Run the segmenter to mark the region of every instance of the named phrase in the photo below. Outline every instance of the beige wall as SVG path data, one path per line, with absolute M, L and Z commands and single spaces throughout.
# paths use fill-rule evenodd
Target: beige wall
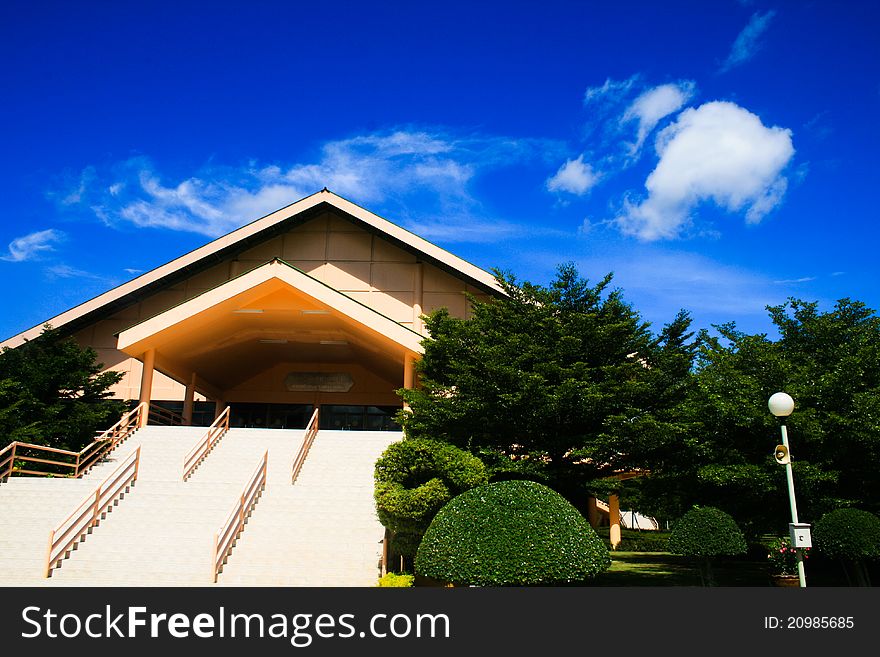
M 281 363 L 228 391 L 226 395 L 226 402 L 259 402 L 301 404 L 355 404 L 398 405 L 401 399 L 393 392 L 402 386 L 402 373 L 399 381 L 389 381 L 364 368 L 359 364 Z M 347 372 L 352 376 L 353 387 L 346 393 L 312 392 L 291 392 L 286 390 L 285 380 L 290 372 Z
M 420 331 L 419 310 L 425 314 L 445 305 L 454 316 L 466 317 L 469 309 L 463 292 L 467 291 L 482 299 L 487 295 L 433 265 L 418 263 L 416 257 L 342 218 L 328 213 L 254 247 L 233 258 L 228 258 L 214 266 L 78 332 L 75 337 L 81 344 L 94 346 L 106 368 L 123 372 L 125 378 L 112 390 L 117 398 L 138 399 L 141 373 L 141 362 L 116 350 L 116 333 L 223 283 L 229 279 L 277 257 L 283 259 L 321 281 L 402 324 Z M 392 392 L 403 384 L 369 376 L 367 371 L 357 363 L 338 365 L 353 374 L 359 368 L 362 385 L 368 385 L 376 393 L 367 401 L 367 391 L 360 383 L 346 395 L 339 394 L 322 403 L 396 403 L 400 400 Z M 229 401 L 256 401 L 255 395 L 266 395 L 259 400 L 298 403 L 291 395 L 270 383 L 279 373 L 272 370 L 249 382 L 251 389 L 238 388 L 229 392 Z M 185 386 L 156 371 L 151 394 L 153 399 L 183 400 Z M 279 365 L 286 373 L 291 371 L 290 366 Z M 389 400 L 380 402 L 375 395 Z

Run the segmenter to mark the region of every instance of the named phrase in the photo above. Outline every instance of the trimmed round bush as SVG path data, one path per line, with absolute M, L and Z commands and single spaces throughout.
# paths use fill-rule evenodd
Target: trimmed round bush
M 415 574 L 454 584 L 483 586 L 546 585 L 583 582 L 606 570 L 611 562 L 607 548 L 581 514 L 563 497 L 548 487 L 531 481 L 511 480 L 480 486 L 459 495 L 441 509 L 430 525 L 419 546 L 415 561 Z
M 375 467 L 375 496 L 379 521 L 392 533 L 392 551 L 405 556 L 414 556 L 422 536 L 436 513 L 455 496 L 464 491 L 488 482 L 484 464 L 473 455 L 449 444 L 425 439 L 407 439 L 389 446 L 378 460 Z
M 880 557 L 880 518 L 870 512 L 851 508 L 835 510 L 825 514 L 815 524 L 813 535 L 817 549 L 828 557 L 848 561 L 858 561 Z
M 714 586 L 715 582 L 712 564 L 712 557 L 745 554 L 748 549 L 744 535 L 732 517 L 725 512 L 713 507 L 694 507 L 676 522 L 669 537 L 668 548 L 671 553 L 695 558 L 699 565 L 701 582 L 705 586 Z
M 668 544 L 669 551 L 675 554 L 704 558 L 719 556 L 744 554 L 747 550 L 747 544 L 742 532 L 732 517 L 725 512 L 713 507 L 694 507 L 676 522 L 669 537 Z

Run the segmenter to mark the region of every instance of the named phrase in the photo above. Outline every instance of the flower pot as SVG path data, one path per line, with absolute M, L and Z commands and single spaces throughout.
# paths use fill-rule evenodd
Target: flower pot
M 799 579 L 798 575 L 771 575 L 774 586 L 785 587 L 799 587 Z

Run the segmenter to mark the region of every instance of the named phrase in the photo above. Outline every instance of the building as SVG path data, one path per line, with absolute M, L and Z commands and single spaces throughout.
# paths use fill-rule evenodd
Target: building
M 385 561 L 383 531 L 373 508 L 373 466 L 383 450 L 402 435 L 393 418 L 403 402 L 395 391 L 414 385 L 414 362 L 420 357 L 425 330 L 420 317 L 442 306 L 463 319 L 471 312 L 466 294 L 482 300 L 502 293 L 493 275 L 325 189 L 232 232 L 45 322 L 96 350 L 105 367 L 124 374 L 112 394 L 137 406 L 139 427 L 162 414 L 160 424 L 181 424 L 193 427 L 144 427 L 84 471 L 78 453 L 73 478 L 36 479 L 16 476 L 0 488 L 0 542 L 10 547 L 0 555 L 0 584 L 202 585 L 207 582 L 236 585 L 372 585 Z M 132 468 L 138 483 L 131 501 L 119 504 L 106 528 L 91 533 L 125 492 L 101 493 L 116 468 Z M 7 478 L 19 458 L 47 464 L 60 457 L 13 444 L 0 451 Z M 217 550 L 223 536 L 237 536 L 228 511 L 241 501 L 240 515 L 254 514 L 242 539 Z M 618 517 L 617 498 L 611 495 L 608 509 L 592 500 L 590 518 L 595 526 L 603 516 Z M 41 334 L 42 324 L 0 343 L 11 349 Z M 319 408 L 320 436 L 313 446 L 304 428 Z M 71 558 L 64 541 L 79 540 L 81 530 L 90 545 Z M 76 501 L 84 495 L 95 517 L 78 516 Z M 65 516 L 83 519 L 74 532 L 58 521 Z M 619 540 L 619 523 L 612 523 L 612 544 Z M 223 432 L 203 429 L 217 420 Z M 235 555 L 223 570 L 234 543 Z
M 315 407 L 320 407 L 322 429 L 378 429 L 394 427 L 393 416 L 402 403 L 394 390 L 413 385 L 413 360 L 419 357 L 424 332 L 420 317 L 441 306 L 464 318 L 470 312 L 464 292 L 482 299 L 499 291 L 493 275 L 325 189 L 232 232 L 74 308 L 45 321 L 98 351 L 100 362 L 125 376 L 113 390 L 115 398 L 145 402 L 181 414 L 184 424 L 209 424 L 225 405 L 230 405 L 232 427 L 303 428 Z M 41 333 L 40 325 L 0 343 L 0 347 L 14 347 Z

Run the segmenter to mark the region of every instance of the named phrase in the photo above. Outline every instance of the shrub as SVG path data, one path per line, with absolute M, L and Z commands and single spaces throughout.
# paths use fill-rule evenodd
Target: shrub
M 625 528 L 621 528 L 621 540 L 616 550 L 622 552 L 668 552 L 668 546 L 669 532 L 656 530 L 640 530 Z M 610 528 L 605 525 L 594 530 L 607 546 L 609 542 Z
M 791 546 L 791 542 L 789 537 L 779 537 L 772 542 L 768 548 L 767 553 L 768 561 L 772 575 L 796 575 L 798 571 L 797 549 Z M 805 560 L 808 558 L 810 548 L 805 548 L 803 556 Z
M 511 480 L 481 486 L 457 496 L 437 514 L 424 536 L 416 556 L 415 567 L 417 575 L 458 584 L 486 586 L 543 585 L 584 582 L 607 569 L 611 562 L 607 549 L 582 515 L 563 497 L 544 485 L 529 481 Z
M 486 483 L 487 477 L 483 463 L 471 454 L 448 444 L 425 439 L 407 439 L 389 446 L 377 462 L 375 468 L 375 497 L 379 521 L 391 532 L 391 548 L 393 552 L 408 557 L 414 557 L 422 536 L 436 513 L 453 497 L 473 487 Z
M 870 512 L 851 508 L 833 510 L 822 516 L 815 524 L 813 536 L 817 548 L 822 554 L 842 562 L 848 580 L 852 581 L 851 572 L 858 585 L 871 586 L 865 561 L 880 558 L 880 518 Z
M 413 587 L 414 576 L 410 574 L 397 574 L 388 572 L 378 580 L 377 587 Z
M 719 556 L 729 556 L 747 553 L 747 545 L 742 532 L 730 515 L 714 507 L 694 507 L 675 523 L 668 541 L 668 548 L 672 553 L 696 558 L 700 565 L 701 582 L 708 587 L 715 584 L 712 571 L 711 558 Z

